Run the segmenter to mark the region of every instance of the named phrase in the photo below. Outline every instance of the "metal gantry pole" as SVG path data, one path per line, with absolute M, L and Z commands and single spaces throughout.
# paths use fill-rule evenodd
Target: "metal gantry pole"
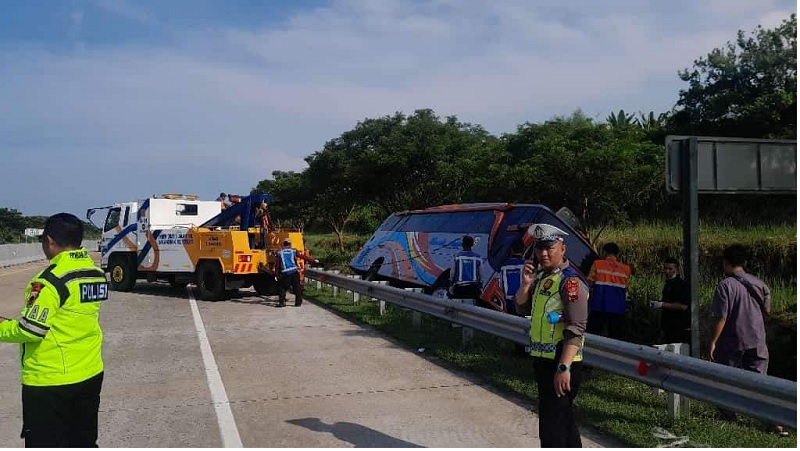
M 688 286 L 691 305 L 690 309 L 691 323 L 691 356 L 700 357 L 702 353 L 699 341 L 699 276 L 699 244 L 698 185 L 697 181 L 698 175 L 697 161 L 698 141 L 695 136 L 681 142 L 680 163 L 680 179 L 682 200 L 683 232 L 683 247 L 684 275 Z

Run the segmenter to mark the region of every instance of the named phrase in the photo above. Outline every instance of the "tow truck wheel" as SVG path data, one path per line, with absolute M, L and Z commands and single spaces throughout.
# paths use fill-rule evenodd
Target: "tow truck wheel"
M 136 278 L 136 269 L 132 259 L 126 256 L 118 255 L 112 257 L 109 265 L 110 279 L 110 288 L 115 291 L 128 292 L 132 290 L 135 284 Z
M 205 300 L 216 301 L 224 299 L 225 295 L 225 281 L 222 273 L 221 268 L 217 262 L 207 261 L 203 261 L 198 266 L 196 273 L 196 284 L 198 288 L 200 299 Z

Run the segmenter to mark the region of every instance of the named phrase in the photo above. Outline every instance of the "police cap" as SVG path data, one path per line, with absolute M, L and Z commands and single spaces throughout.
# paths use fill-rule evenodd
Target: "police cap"
M 535 241 L 533 246 L 538 249 L 546 249 L 551 247 L 555 242 L 564 242 L 565 238 L 569 234 L 557 227 L 547 224 L 533 224 L 528 229 L 527 233 L 533 237 Z

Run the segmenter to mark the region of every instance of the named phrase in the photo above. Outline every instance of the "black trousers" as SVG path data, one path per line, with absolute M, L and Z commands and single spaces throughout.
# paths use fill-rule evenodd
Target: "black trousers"
M 582 380 L 582 362 L 574 362 L 571 366 L 570 392 L 560 398 L 556 396 L 554 385 L 554 378 L 558 361 L 542 358 L 534 357 L 534 366 L 538 390 L 539 412 L 539 432 L 541 447 L 556 447 L 560 448 L 577 447 L 582 447 L 582 443 L 573 412 L 573 402 L 576 396 Z
M 279 305 L 285 305 L 286 301 L 286 294 L 287 290 L 291 285 L 295 298 L 295 306 L 300 306 L 303 301 L 301 286 L 300 281 L 300 276 L 298 270 L 290 273 L 281 273 L 279 280 Z
M 612 339 L 623 340 L 625 336 L 625 313 L 595 312 L 590 312 L 586 331 L 591 334 L 598 335 L 603 335 L 603 329 L 607 324 L 608 332 L 608 337 Z
M 666 327 L 662 326 L 664 333 L 664 343 L 691 343 L 690 331 L 684 329 L 672 327 Z
M 452 293 L 448 296 L 453 299 L 474 299 L 476 302 L 476 304 L 480 304 L 481 286 L 477 284 L 471 284 L 467 285 L 454 285 L 452 288 Z
M 57 386 L 22 386 L 23 428 L 21 436 L 25 441 L 25 447 L 82 447 L 86 448 L 97 447 L 98 429 L 98 413 L 103 377 L 103 372 L 81 383 Z

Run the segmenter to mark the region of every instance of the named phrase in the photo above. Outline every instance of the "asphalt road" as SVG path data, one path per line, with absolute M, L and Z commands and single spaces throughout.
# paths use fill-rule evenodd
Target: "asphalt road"
M 220 302 L 194 301 L 190 290 L 175 290 L 165 285 L 138 283 L 134 293 L 113 293 L 100 312 L 104 334 L 105 381 L 101 397 L 99 443 L 101 447 L 535 447 L 539 446 L 536 417 L 531 407 L 490 390 L 479 381 L 451 370 L 389 340 L 368 327 L 354 324 L 312 303 L 278 309 L 276 299 L 260 297 L 255 292 L 241 291 L 238 298 Z M 0 437 L 4 446 L 22 447 L 18 346 L 4 343 L 0 345 Z M 25 284 L 45 263 L 0 268 L 0 315 L 15 317 L 22 306 Z M 600 446 L 597 441 L 584 435 L 584 446 Z

